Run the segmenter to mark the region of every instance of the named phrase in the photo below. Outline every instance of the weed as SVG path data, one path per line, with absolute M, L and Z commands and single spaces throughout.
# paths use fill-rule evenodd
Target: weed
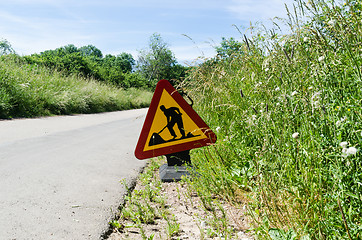
M 167 219 L 167 224 L 166 228 L 168 237 L 171 238 L 178 235 L 180 230 L 180 224 L 178 223 L 177 222 L 175 218 L 170 218 L 172 219 Z
M 171 215 L 166 206 L 166 196 L 163 195 L 162 190 L 162 182 L 155 176 L 155 172 L 160 168 L 161 158 L 155 158 L 150 160 L 150 161 L 144 172 L 139 177 L 139 182 L 132 192 L 125 181 L 121 179 L 121 183 L 129 190 L 128 194 L 125 198 L 126 204 L 120 211 L 119 220 L 115 220 L 109 223 L 111 226 L 119 231 L 127 233 L 129 228 L 137 228 L 143 239 L 152 239 L 156 236 L 153 234 L 147 237 L 147 226 L 158 224 L 159 220 L 165 221 L 165 234 L 170 239 L 178 235 L 180 231 L 180 226 L 177 222 L 175 216 Z
M 193 107 L 218 134 L 218 142 L 215 146 L 192 151 L 193 164 L 198 173 L 190 185 L 202 199 L 204 207 L 214 212 L 216 207 L 213 197 L 237 204 L 241 201 L 247 202 L 249 214 L 254 220 L 256 237 L 271 238 L 270 234 L 287 236 L 291 239 L 361 239 L 362 191 L 361 131 L 362 127 L 362 90 L 361 86 L 362 6 L 361 1 L 348 1 L 344 4 L 334 1 L 298 1 L 293 11 L 288 11 L 289 18 L 284 22 L 290 29 L 287 35 L 276 29 L 265 30 L 254 25 L 250 30 L 249 37 L 241 36 L 242 42 L 240 49 L 229 57 L 214 57 L 192 70 L 185 84 L 191 96 L 198 100 Z
M 118 230 L 122 230 L 124 228 L 124 224 L 123 226 L 119 221 L 115 220 L 112 220 L 110 223 L 110 225 L 114 228 Z

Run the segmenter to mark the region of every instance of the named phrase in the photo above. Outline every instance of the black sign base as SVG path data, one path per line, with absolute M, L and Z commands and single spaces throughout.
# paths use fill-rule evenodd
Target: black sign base
M 160 178 L 162 182 L 176 182 L 181 180 L 182 176 L 188 176 L 190 173 L 187 171 L 186 166 L 169 166 L 166 164 L 164 164 L 160 167 L 159 172 Z
M 166 155 L 167 160 L 167 164 L 165 164 L 160 167 L 159 172 L 160 178 L 162 182 L 169 182 L 180 181 L 182 176 L 186 176 L 190 175 L 186 168 L 185 164 L 190 165 L 191 165 L 191 161 L 189 152 L 191 151 L 189 150 L 185 151 Z

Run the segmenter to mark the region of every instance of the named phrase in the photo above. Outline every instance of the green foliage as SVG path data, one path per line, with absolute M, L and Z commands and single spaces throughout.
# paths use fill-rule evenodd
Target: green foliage
M 135 74 L 131 77 L 135 61 L 130 53 L 122 53 L 117 56 L 109 55 L 103 56 L 102 52 L 94 46 L 90 45 L 78 48 L 71 44 L 66 46 L 58 48 L 54 50 L 48 50 L 38 54 L 34 54 L 30 56 L 24 56 L 24 59 L 30 64 L 35 64 L 44 66 L 50 69 L 60 71 L 65 75 L 78 74 L 85 77 L 90 77 L 96 80 L 125 88 L 135 87 L 138 88 L 147 88 L 148 86 L 146 81 L 142 78 L 140 74 Z
M 96 59 L 101 59 L 103 56 L 102 52 L 99 49 L 92 45 L 89 45 L 81 47 L 75 51 L 79 51 L 83 56 L 89 57 L 92 57 Z
M 108 223 L 114 228 L 118 230 L 122 230 L 124 228 L 124 224 L 123 226 L 119 221 L 115 220 L 113 220 Z
M 172 52 L 167 47 L 158 34 L 154 35 L 151 44 L 152 54 L 148 55 L 152 69 L 140 68 L 134 72 L 135 61 L 131 54 L 124 53 L 114 56 L 109 54 L 103 57 L 102 51 L 92 45 L 84 46 L 79 48 L 71 44 L 52 50 L 48 50 L 41 53 L 22 57 L 15 54 L 9 42 L 5 40 L 0 40 L 0 118 L 23 117 L 30 117 L 54 114 L 86 113 L 118 110 L 148 106 L 151 92 L 136 89 L 149 89 L 154 87 L 155 83 L 162 78 L 172 79 L 175 83 L 185 76 L 187 68 L 181 65 L 177 64 Z M 118 87 L 128 90 L 123 93 Z
M 103 60 L 102 64 L 104 68 L 113 68 L 124 73 L 128 72 L 132 72 L 133 68 L 134 64 L 135 66 L 135 61 L 132 56 L 131 54 L 126 53 L 122 53 L 117 56 L 109 55 L 111 54 L 106 55 L 104 59 Z
M 224 59 L 228 59 L 233 57 L 235 54 L 235 56 L 239 55 L 240 57 L 240 51 L 242 48 L 242 43 L 238 41 L 231 37 L 232 38 L 227 39 L 223 37 L 221 42 L 220 45 L 220 46 L 215 47 L 218 57 L 220 57 Z
M 362 129 L 362 78 L 361 70 L 362 20 L 359 1 L 349 1 L 341 6 L 333 1 L 308 1 L 308 3 L 298 1 L 293 16 L 289 11 L 289 18 L 286 23 L 291 29 L 288 35 L 276 34 L 276 30 L 253 30 L 252 38 L 245 40 L 238 52 L 224 59 L 211 59 L 192 71 L 188 79 L 186 88 L 195 101 L 195 108 L 204 119 L 217 132 L 218 142 L 214 147 L 194 150 L 193 163 L 198 169 L 199 176 L 194 184 L 201 189 L 199 194 L 205 196 L 215 196 L 236 202 L 247 198 L 249 212 L 255 222 L 255 234 L 263 239 L 362 239 L 362 163 L 361 159 Z M 302 22 L 303 17 L 309 21 Z
M 11 45 L 8 41 L 3 39 L 4 40 L 0 40 L 0 56 L 10 54 L 16 53 L 15 52 L 11 46 Z
M 111 55 L 107 55 L 103 58 L 101 66 L 99 72 L 103 79 L 106 79 L 107 82 L 126 88 L 134 87 L 139 88 L 150 88 L 148 83 L 139 72 L 132 72 L 133 66 L 135 65 L 135 61 L 131 54 L 121 53 L 120 55 L 116 56 Z
M 141 50 L 139 53 L 139 57 L 137 65 L 137 70 L 153 87 L 159 80 L 164 79 L 170 80 L 173 79 L 179 79 L 185 77 L 187 68 L 181 65 L 177 64 L 176 58 L 172 52 L 169 48 L 167 43 L 163 41 L 162 37 L 158 34 L 154 33 L 150 38 L 149 43 L 149 48 L 146 50 Z
M 96 81 L 84 78 L 75 74 L 66 76 L 60 73 L 38 65 L 30 64 L 26 63 L 22 57 L 15 55 L 0 56 L 0 118 L 25 117 L 31 117 L 58 114 L 91 113 L 147 107 L 153 94 L 149 91 L 130 88 L 125 90 Z
M 287 232 L 281 229 L 270 229 L 268 232 L 269 235 L 272 240 L 296 240 L 297 238 L 297 236 L 295 232 L 291 229 Z M 307 240 L 307 238 L 303 238 L 306 240 Z
M 162 40 L 160 35 L 154 34 L 150 39 L 149 50 L 143 50 L 135 70 L 136 63 L 132 55 L 124 52 L 116 56 L 108 54 L 104 56 L 101 50 L 92 45 L 89 45 L 78 48 L 75 45 L 71 44 L 52 50 L 48 50 L 40 53 L 22 57 L 27 63 L 35 66 L 44 66 L 51 70 L 59 72 L 65 76 L 69 76 L 74 74 L 88 78 L 92 78 L 98 81 L 124 88 L 142 88 L 146 89 L 153 88 L 159 80 L 164 79 L 172 80 L 174 83 L 178 82 L 186 76 L 187 67 L 178 64 L 173 54 L 166 43 Z M 3 39 L 0 43 L 0 55 L 4 55 L 14 53 L 9 42 Z

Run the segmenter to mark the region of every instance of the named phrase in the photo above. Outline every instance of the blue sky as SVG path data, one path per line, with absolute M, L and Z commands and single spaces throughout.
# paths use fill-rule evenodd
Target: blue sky
M 240 39 L 242 37 L 233 25 L 237 25 L 243 34 L 251 23 L 257 21 L 267 23 L 275 16 L 286 17 L 286 11 L 284 5 L 292 6 L 293 0 L 0 0 L 0 39 L 7 39 L 19 55 L 26 55 L 60 47 L 69 44 L 73 44 L 79 47 L 91 44 L 97 47 L 105 54 L 117 55 L 122 52 L 131 53 L 137 60 L 139 50 L 147 48 L 150 36 L 154 33 L 159 33 L 162 37 L 166 41 L 180 63 L 188 63 L 200 56 L 210 57 L 214 55 L 213 46 L 218 45 L 223 37 Z M 191 40 L 183 35 L 189 36 Z

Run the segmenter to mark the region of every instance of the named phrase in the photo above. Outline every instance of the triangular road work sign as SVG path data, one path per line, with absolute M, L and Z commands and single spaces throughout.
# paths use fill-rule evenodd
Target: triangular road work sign
M 209 145 L 216 142 L 216 135 L 176 90 L 167 80 L 160 80 L 157 85 L 137 144 L 135 151 L 135 156 L 139 159 L 144 159 L 188 150 Z

